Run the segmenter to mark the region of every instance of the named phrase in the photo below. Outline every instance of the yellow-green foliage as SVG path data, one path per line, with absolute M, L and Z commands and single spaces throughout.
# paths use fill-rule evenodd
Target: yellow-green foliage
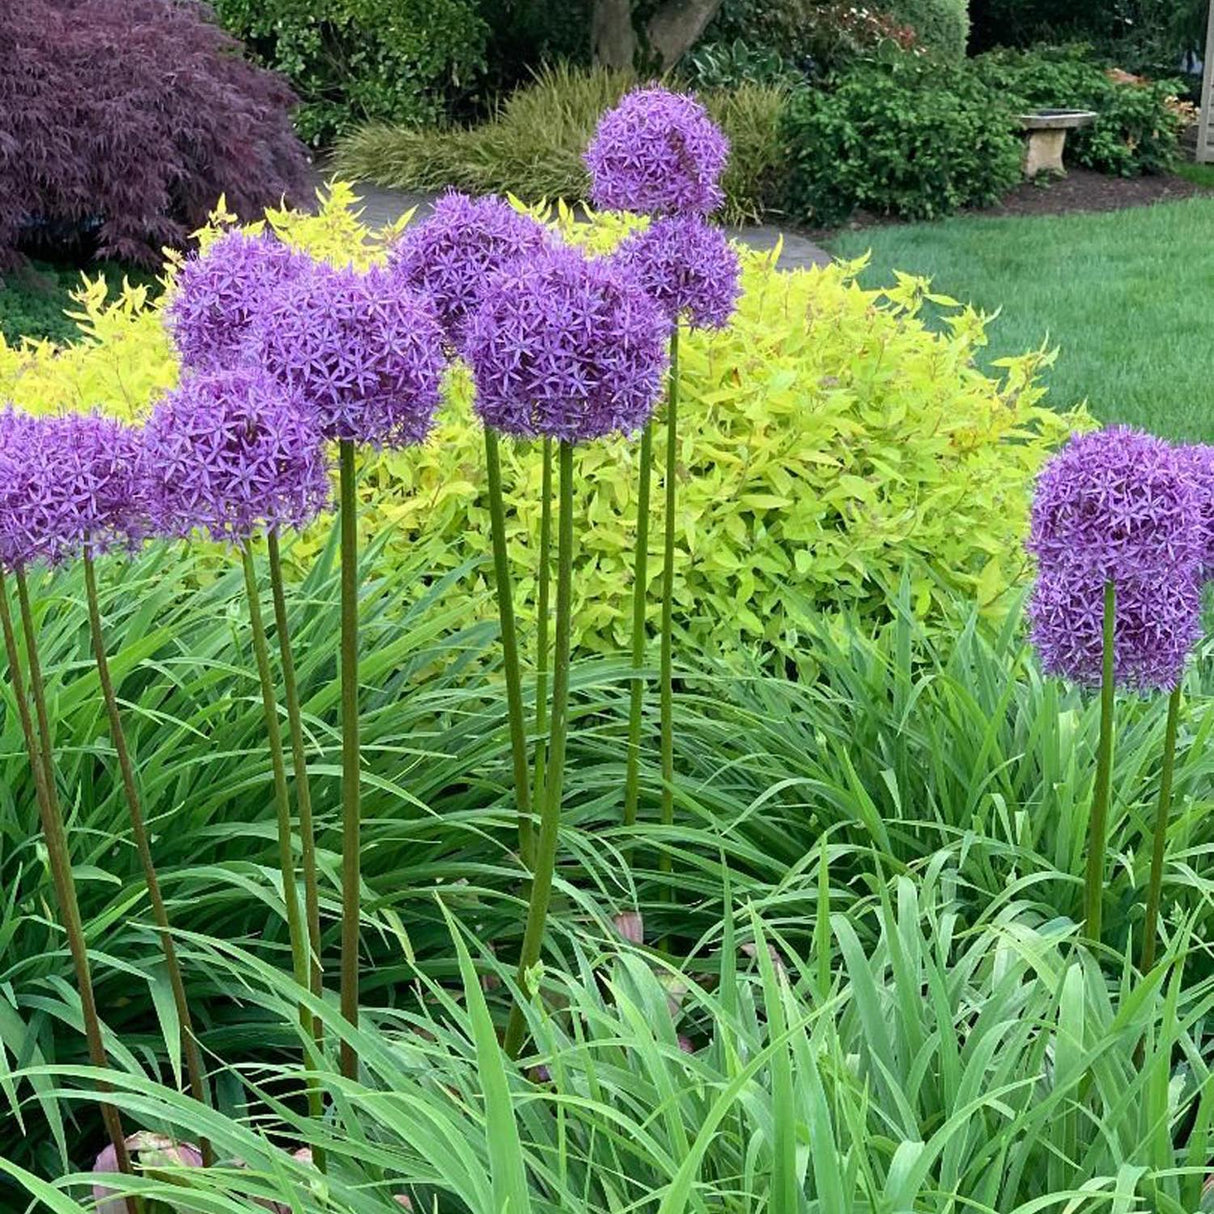
M 1089 425 L 1086 415 L 1059 416 L 1043 407 L 1036 375 L 1052 356 L 1040 351 L 1002 362 L 999 383 L 975 369 L 972 356 L 985 339 L 985 318 L 929 292 L 926 281 L 904 276 L 883 293 L 857 286 L 858 263 L 787 273 L 775 270 L 771 257 L 743 249 L 744 293 L 734 328 L 719 334 L 683 334 L 677 606 L 681 624 L 705 647 L 761 646 L 793 656 L 806 614 L 851 606 L 878 618 L 887 611 L 889 589 L 908 571 L 918 613 L 939 620 L 959 591 L 995 613 L 1023 571 L 1022 541 L 1032 476 L 1046 455 L 1074 428 Z M 471 412 L 469 376 L 456 370 L 433 439 L 422 449 L 364 456 L 363 532 L 384 541 L 385 560 L 396 549 L 426 545 L 437 573 L 480 558 L 475 589 L 484 589 L 489 528 L 480 431 Z M 0 395 L 36 411 L 97 406 L 136 418 L 177 373 L 158 313 L 136 288 L 108 307 L 95 287 L 80 293 L 81 343 L 62 350 L 44 344 L 15 349 L 0 344 Z M 625 637 L 629 608 L 638 448 L 622 440 L 591 445 L 578 452 L 576 634 L 584 648 L 616 648 Z M 286 239 L 328 259 L 368 264 L 383 255 L 395 232 L 370 233 L 357 222 L 349 189 L 336 187 L 317 217 L 272 212 L 267 219 Z M 505 451 L 510 543 L 525 617 L 533 595 L 540 513 L 540 460 L 535 444 L 518 444 Z M 617 243 L 629 222 L 609 215 L 578 225 L 564 208 L 547 218 L 571 238 L 602 252 Z M 950 314 L 944 333 L 930 332 L 918 316 L 927 299 Z M 319 530 L 296 545 L 296 558 L 306 560 L 325 536 Z M 654 525 L 652 570 L 657 571 L 661 526 Z M 655 445 L 660 467 L 664 443 L 660 427 Z

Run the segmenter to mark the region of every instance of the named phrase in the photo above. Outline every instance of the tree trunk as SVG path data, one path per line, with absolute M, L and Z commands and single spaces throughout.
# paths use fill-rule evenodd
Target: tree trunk
M 697 41 L 721 7 L 722 0 L 664 0 L 646 25 L 647 53 L 662 70 L 673 67 Z M 626 69 L 634 66 L 639 43 L 632 21 L 631 0 L 595 0 L 592 19 L 592 48 L 595 63 L 609 68 Z
M 695 44 L 721 7 L 722 0 L 666 0 L 649 21 L 647 27 L 649 48 L 664 70 L 673 67 Z
M 637 46 L 637 39 L 632 23 L 631 0 L 595 0 L 592 18 L 592 48 L 594 61 L 597 65 L 620 70 L 633 68 Z

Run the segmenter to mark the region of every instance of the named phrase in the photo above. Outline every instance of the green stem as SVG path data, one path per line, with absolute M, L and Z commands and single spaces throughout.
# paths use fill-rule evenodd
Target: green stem
M 1088 940 L 1097 945 L 1101 937 L 1104 863 L 1111 785 L 1114 712 L 1114 658 L 1116 595 L 1114 583 L 1110 580 L 1104 587 L 1100 737 L 1092 808 L 1090 818 L 1089 851 L 1087 862 L 1085 896 L 1085 930 Z
M 68 842 L 54 777 L 51 734 L 26 578 L 20 568 L 16 574 L 22 628 L 25 641 L 31 692 L 35 707 L 40 738 L 36 737 L 24 691 L 4 580 L 0 573 L 0 614 L 12 678 L 40 808 L 43 830 L 55 889 L 74 966 L 81 1002 L 83 1022 L 91 1065 L 102 1070 L 110 1069 L 96 1003 L 82 920 L 77 897 Z M 116 1154 L 118 1169 L 129 1175 L 133 1172 L 118 1110 L 105 1101 L 100 1106 L 105 1127 Z M 130 1196 L 126 1199 L 127 1211 L 136 1212 L 142 1204 Z M 102 1092 L 110 1091 L 108 1084 L 100 1084 Z
M 1149 881 L 1140 966 L 1140 973 L 1145 975 L 1153 968 L 1156 956 L 1156 942 L 1167 831 L 1171 806 L 1178 721 L 1182 687 L 1178 684 L 1171 694 L 1168 705 L 1158 803 L 1154 831 L 1152 862 Z
M 341 631 L 342 800 L 343 827 L 342 842 L 341 1014 L 354 1027 L 359 1021 L 359 945 L 361 877 L 359 692 L 358 549 L 355 451 L 353 440 L 340 440 Z M 341 1068 L 344 1078 L 357 1079 L 359 1057 L 352 1043 L 343 1039 L 341 1050 Z
M 573 446 L 562 441 L 559 456 L 560 469 L 557 590 L 553 696 L 549 756 L 533 882 L 518 976 L 520 990 L 527 994 L 529 971 L 540 958 L 554 877 L 559 832 L 568 724 L 573 538 Z M 517 1003 L 512 1009 L 503 1045 L 510 1057 L 517 1057 L 524 1040 L 526 1022 L 522 1006 Z
M 273 777 L 281 876 L 295 982 L 302 988 L 308 989 L 310 976 L 307 939 L 300 911 L 297 888 L 290 801 L 277 699 L 271 672 L 267 639 L 262 616 L 254 562 L 250 544 L 246 542 L 241 551 L 254 651 L 260 686 Z M 310 1039 L 313 1034 L 313 1017 L 306 1004 L 300 1003 L 299 1020 Z
M 526 726 L 523 710 L 520 663 L 505 531 L 505 516 L 498 435 L 491 426 L 484 428 L 494 566 L 494 576 L 502 644 L 517 812 L 520 857 L 529 870 L 534 864 L 534 831 L 531 817 L 530 780 Z
M 551 568 L 550 560 L 552 515 L 553 453 L 552 438 L 547 436 L 543 439 L 542 494 L 541 524 L 539 552 L 537 615 L 536 709 L 536 738 L 535 780 L 531 802 L 534 807 L 542 804 L 546 761 L 546 746 L 545 733 L 548 727 L 548 697 L 550 600 Z
M 674 795 L 673 790 L 674 767 L 673 708 L 673 673 L 672 623 L 675 562 L 677 446 L 677 416 L 679 393 L 679 331 L 676 325 L 671 337 L 669 386 L 667 410 L 667 441 L 665 471 L 664 559 L 662 589 L 660 668 L 660 711 L 662 791 L 661 798 L 661 824 L 668 827 L 673 824 Z M 671 866 L 669 851 L 663 850 L 659 864 L 661 871 L 669 873 Z
M 298 809 L 305 908 L 310 957 L 310 990 L 318 1000 L 323 999 L 324 989 L 314 820 L 298 686 L 287 613 L 279 539 L 277 528 L 270 528 L 267 538 L 268 557 L 275 625 L 283 676 L 283 688 L 290 740 Z M 309 1086 L 310 1111 L 315 1118 L 323 1116 L 323 1095 L 317 1083 Z M 313 1016 L 313 1035 L 318 1048 L 317 1063 L 324 1033 L 322 1017 Z M 314 1162 L 322 1173 L 327 1169 L 323 1152 L 314 1151 Z
M 200 1104 L 209 1104 L 200 1050 L 197 1042 L 184 981 L 151 849 L 135 775 L 108 660 L 98 598 L 95 565 L 91 553 L 86 549 L 83 562 L 91 639 L 112 742 L 116 753 L 134 837 L 155 922 L 158 928 L 172 995 L 177 1012 L 191 1095 Z M 199 1144 L 205 1166 L 211 1166 L 215 1160 L 209 1141 L 203 1138 Z
M 651 485 L 652 443 L 652 419 L 643 428 L 640 449 L 640 476 L 638 489 L 631 656 L 633 669 L 630 698 L 627 762 L 623 821 L 626 828 L 636 823 L 639 795 L 640 744 L 642 725 L 644 687 L 643 669 L 646 649 L 646 611 L 648 596 L 648 555 Z

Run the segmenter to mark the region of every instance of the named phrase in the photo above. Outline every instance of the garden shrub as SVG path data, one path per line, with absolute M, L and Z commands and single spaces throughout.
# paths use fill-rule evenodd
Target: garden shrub
M 192 4 L 167 4 L 160 0 L 11 0 L 0 28 L 0 264 L 16 262 L 18 243 L 82 237 L 104 256 L 159 266 L 162 246 L 183 244 L 222 193 L 238 215 L 251 218 L 285 194 L 302 197 L 307 181 L 306 154 L 290 126 L 291 92 L 279 78 L 243 61 L 237 45 Z
M 343 141 L 337 148 L 335 164 L 341 174 L 407 190 L 440 190 L 449 186 L 475 193 L 512 193 L 529 202 L 560 198 L 572 201 L 586 196 L 589 178 L 581 158 L 602 114 L 639 82 L 633 74 L 598 68 L 589 71 L 563 66 L 543 70 L 532 85 L 513 92 L 491 121 L 469 128 L 451 130 L 369 125 Z M 733 154 L 722 181 L 726 196 L 723 218 L 732 223 L 758 218 L 782 193 L 784 154 L 779 132 L 786 96 L 779 87 L 754 84 L 703 94 L 701 99 L 730 138 Z
M 925 60 L 906 57 L 886 63 L 859 65 L 838 78 L 830 89 L 796 90 L 785 113 L 784 134 L 789 160 L 788 210 L 795 218 L 822 225 L 837 224 L 859 208 L 911 218 L 933 218 L 965 207 L 991 204 L 1020 180 L 1022 148 L 1006 98 L 975 74 L 957 65 L 945 69 Z
M 946 58 L 959 59 L 965 56 L 970 24 L 967 0 L 882 0 L 880 7 L 897 20 L 911 26 L 922 44 Z
M 1044 107 L 1093 109 L 1098 116 L 1091 126 L 1070 133 L 1065 150 L 1069 160 L 1094 170 L 1124 176 L 1164 172 L 1173 167 L 1178 155 L 1179 135 L 1183 122 L 1175 107 L 1175 96 L 1184 89 L 1182 81 L 1124 82 L 1111 76 L 1083 44 L 1026 51 L 994 51 L 973 59 L 975 69 L 990 86 L 1004 94 L 1017 109 Z
M 724 84 L 753 77 L 756 64 L 778 62 L 796 70 L 802 78 L 820 76 L 846 67 L 858 60 L 871 58 L 889 47 L 907 51 L 920 49 L 914 29 L 879 9 L 858 6 L 844 0 L 725 0 L 699 48 L 691 54 L 687 70 L 696 78 L 704 78 L 706 71 Z M 739 73 L 732 79 L 728 73 L 732 65 Z
M 690 332 L 681 343 L 683 409 L 696 422 L 681 435 L 678 551 L 685 554 L 675 580 L 678 620 L 698 648 L 730 652 L 742 646 L 795 659 L 805 628 L 822 613 L 847 612 L 872 621 L 889 618 L 891 592 L 906 571 L 920 617 L 942 623 L 958 590 L 998 616 L 1021 574 L 1030 482 L 1043 460 L 1085 418 L 1044 409 L 1037 374 L 1050 357 L 1040 351 L 1006 361 L 1000 383 L 974 368 L 974 351 L 984 342 L 985 318 L 967 308 L 952 310 L 943 332 L 932 332 L 918 316 L 925 299 L 953 309 L 954 301 L 928 295 L 925 281 L 904 277 L 886 291 L 862 290 L 855 281 L 862 262 L 788 273 L 774 270 L 770 257 L 742 249 L 744 293 L 734 327 L 719 334 Z M 436 576 L 489 552 L 483 445 L 470 405 L 467 378 L 455 372 L 434 438 L 419 450 L 366 456 L 361 526 L 391 554 L 425 550 Z M 139 416 L 178 373 L 159 312 L 139 287 L 111 305 L 95 284 L 81 301 L 82 342 L 62 349 L 45 342 L 18 350 L 0 343 L 0 395 L 34 411 L 97 405 L 125 417 Z M 616 652 L 627 637 L 630 615 L 637 448 L 621 438 L 578 452 L 577 516 L 588 521 L 576 577 L 575 640 L 585 649 Z M 370 234 L 352 218 L 350 190 L 339 186 L 319 217 L 274 211 L 269 220 L 287 238 L 333 260 L 370 264 L 383 256 L 388 236 Z M 540 517 L 540 462 L 525 444 L 503 448 L 511 562 L 533 572 L 518 583 L 522 617 L 532 614 Z M 558 221 L 568 236 L 606 252 L 636 222 L 609 215 L 581 225 L 563 207 Z M 294 555 L 306 563 L 325 542 L 327 524 L 295 545 Z M 484 567 L 466 575 L 475 600 L 488 606 Z M 653 528 L 651 569 L 659 570 L 660 528 Z
M 413 123 L 434 122 L 446 115 L 450 102 L 470 85 L 484 67 L 487 27 L 474 0 L 214 0 L 216 11 L 227 28 L 247 42 L 264 63 L 287 76 L 303 101 L 296 120 L 302 136 L 314 144 L 325 143 L 359 120 Z

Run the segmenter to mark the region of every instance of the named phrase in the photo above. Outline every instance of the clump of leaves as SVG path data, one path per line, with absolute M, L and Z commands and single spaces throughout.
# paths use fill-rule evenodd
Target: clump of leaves
M 103 256 L 157 266 L 162 246 L 182 246 L 222 193 L 235 213 L 251 219 L 284 195 L 299 197 L 307 185 L 307 158 L 288 120 L 295 96 L 281 79 L 244 61 L 236 44 L 195 3 L 167 4 L 159 0 L 10 0 L 0 32 L 0 265 L 18 263 L 22 243 L 81 239 Z

